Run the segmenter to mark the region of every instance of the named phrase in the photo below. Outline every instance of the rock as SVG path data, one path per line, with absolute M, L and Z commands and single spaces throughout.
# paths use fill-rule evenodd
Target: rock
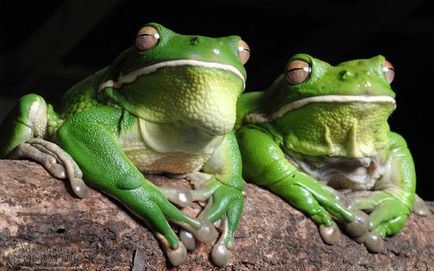
M 403 231 L 397 235 L 386 240 L 384 253 L 370 254 L 365 247 L 344 236 L 337 245 L 331 246 L 324 244 L 314 223 L 278 197 L 254 185 L 247 185 L 245 209 L 236 235 L 231 257 L 227 266 L 220 268 L 213 266 L 209 256 L 212 246 L 202 244 L 188 254 L 186 263 L 176 268 L 170 266 L 155 237 L 146 226 L 133 216 L 123 207 L 97 191 L 91 190 L 86 199 L 79 199 L 73 195 L 67 183 L 51 177 L 40 165 L 27 161 L 0 160 L 0 269 L 24 269 L 35 268 L 45 270 L 66 268 L 86 270 L 131 270 L 136 250 L 143 257 L 145 270 L 301 270 L 427 270 L 434 267 L 434 217 L 432 213 L 425 217 L 412 214 Z M 146 175 L 160 186 L 181 182 L 186 185 L 184 180 Z M 193 208 L 186 211 L 192 214 L 200 212 L 201 207 L 196 203 Z M 433 213 L 434 203 L 427 203 Z

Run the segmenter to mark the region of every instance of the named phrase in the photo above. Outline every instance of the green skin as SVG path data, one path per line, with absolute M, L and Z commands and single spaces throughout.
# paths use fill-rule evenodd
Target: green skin
M 21 149 L 20 155 L 38 160 L 59 177 L 69 177 L 76 195 L 83 196 L 86 188 L 80 179 L 82 171 L 86 183 L 118 200 L 135 214 L 146 221 L 156 232 L 172 263 L 179 266 L 185 259 L 185 248 L 172 229 L 169 222 L 177 224 L 185 229 L 187 247 L 192 248 L 194 241 L 189 232 L 202 242 L 211 242 L 216 233 L 212 223 L 221 220 L 222 235 L 216 246 L 224 253 L 213 255 L 214 260 L 224 264 L 228 256 L 228 250 L 233 244 L 234 233 L 240 218 L 244 204 L 243 191 L 245 183 L 242 178 L 241 159 L 233 129 L 236 117 L 236 100 L 243 91 L 246 74 L 238 52 L 239 36 L 230 36 L 221 38 L 181 35 L 154 23 L 150 23 L 159 33 L 158 45 L 148 50 L 140 50 L 134 46 L 126 50 L 108 67 L 84 79 L 66 92 L 58 115 L 39 95 L 31 94 L 24 96 L 2 125 L 1 131 L 5 131 L 0 143 L 0 157 L 11 156 L 18 145 Z M 160 189 L 144 177 L 141 171 L 152 173 L 166 173 L 183 175 L 193 181 L 197 190 L 192 192 L 173 189 Z M 212 199 L 212 203 L 197 219 L 187 216 L 168 200 L 166 196 L 181 205 L 188 205 L 193 200 Z M 156 64 L 164 66 L 119 84 L 118 77 Z M 177 60 L 187 60 L 187 64 L 179 64 Z M 171 60 L 173 65 L 164 65 Z
M 334 66 L 305 54 L 297 54 L 289 60 L 303 60 L 311 65 L 311 74 L 304 82 L 291 85 L 283 74 L 266 91 L 247 93 L 242 95 L 238 103 L 238 117 L 241 128 L 236 132 L 243 161 L 243 175 L 246 179 L 269 189 L 312 218 L 320 226 L 322 238 L 329 244 L 337 242 L 334 219 L 347 225 L 347 231 L 374 252 L 381 250 L 383 245 L 382 238 L 399 233 L 411 212 L 415 194 L 415 172 L 412 157 L 403 138 L 390 130 L 386 120 L 395 108 L 394 99 L 395 95 L 382 70 L 384 59 L 381 55 L 370 59 L 348 61 Z M 342 188 L 357 192 L 348 194 L 344 199 L 333 188 Z M 368 221 L 369 227 L 353 227 L 359 218 L 358 226 Z M 370 213 L 369 218 L 364 217 L 357 208 Z M 323 99 L 328 95 L 336 95 L 334 99 Z M 341 97 L 355 98 L 351 101 L 345 101 Z M 370 159 L 367 164 L 360 163 L 366 158 Z M 382 96 L 386 98 L 381 101 L 375 99 Z M 345 173 L 335 173 L 338 169 Z

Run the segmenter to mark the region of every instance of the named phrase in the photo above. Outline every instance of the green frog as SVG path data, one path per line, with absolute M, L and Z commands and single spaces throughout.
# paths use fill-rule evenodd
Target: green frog
M 223 265 L 228 261 L 234 240 L 234 232 L 239 222 L 244 202 L 243 191 L 245 184 L 242 175 L 240 154 L 233 129 L 236 119 L 236 100 L 245 88 L 246 72 L 244 66 L 251 54 L 248 45 L 238 36 L 216 38 L 194 35 L 184 35 L 178 34 L 156 23 L 148 23 L 138 31 L 134 45 L 120 54 L 111 65 L 89 76 L 69 89 L 65 94 L 60 107 L 55 111 L 41 96 L 34 94 L 23 96 L 1 126 L 0 158 L 28 158 L 40 162 L 53 176 L 69 179 L 72 189 L 78 197 L 85 197 L 87 184 L 116 199 L 149 225 L 155 232 L 171 263 L 176 266 L 182 264 L 186 258 L 186 249 L 195 249 L 195 239 L 208 243 L 218 238 L 217 226 L 221 233 L 213 248 L 212 257 L 216 265 Z M 193 190 L 157 187 L 144 177 L 143 173 L 165 173 L 188 178 L 194 186 Z M 208 207 L 196 218 L 184 214 L 180 208 L 190 205 L 192 201 L 208 201 Z M 182 229 L 179 239 L 169 223 L 178 224 Z
M 237 136 L 243 160 L 243 175 L 246 179 L 269 189 L 312 218 L 320 228 L 320 235 L 327 244 L 334 244 L 340 240 L 340 232 L 335 220 L 342 223 L 347 233 L 363 243 L 372 253 L 383 250 L 385 237 L 398 233 L 404 225 L 412 209 L 416 196 L 415 192 L 416 182 L 415 169 L 411 154 L 404 139 L 390 130 L 387 120 L 396 107 L 395 94 L 390 85 L 394 78 L 395 72 L 393 66 L 383 56 L 349 61 L 334 66 L 306 54 L 296 54 L 288 62 L 285 70 L 266 91 L 245 93 L 238 101 L 238 127 Z M 427 210 L 418 198 L 417 210 L 423 215 Z M 346 195 L 336 190 L 347 191 Z

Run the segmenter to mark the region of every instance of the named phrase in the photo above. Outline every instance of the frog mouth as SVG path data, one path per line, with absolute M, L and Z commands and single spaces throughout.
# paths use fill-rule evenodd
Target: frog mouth
M 118 89 L 124 84 L 133 82 L 140 76 L 153 73 L 159 69 L 166 67 L 187 66 L 198 66 L 200 67 L 218 69 L 228 71 L 234 74 L 240 78 L 245 86 L 245 78 L 239 70 L 233 66 L 225 64 L 213 62 L 206 62 L 197 60 L 185 59 L 168 61 L 158 63 L 135 70 L 126 74 L 120 74 L 117 80 L 108 80 L 104 82 L 99 86 L 98 91 L 100 91 L 108 87 L 110 87 Z
M 394 98 L 390 96 L 384 95 L 373 96 L 363 95 L 324 95 L 318 96 L 309 97 L 294 101 L 289 103 L 282 106 L 277 110 L 270 114 L 257 113 L 253 113 L 246 116 L 246 121 L 252 123 L 272 122 L 276 119 L 281 117 L 289 112 L 305 106 L 312 103 L 370 103 L 389 104 L 393 104 L 393 111 L 396 107 L 396 102 Z

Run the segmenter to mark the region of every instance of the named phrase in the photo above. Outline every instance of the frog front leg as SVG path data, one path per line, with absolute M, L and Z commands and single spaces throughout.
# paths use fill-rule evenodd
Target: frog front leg
M 99 190 L 104 192 L 119 201 L 141 219 L 149 223 L 150 227 L 154 230 L 173 265 L 179 265 L 185 261 L 186 253 L 185 247 L 180 241 L 170 226 L 169 221 L 179 225 L 193 233 L 195 237 L 204 242 L 208 242 L 209 230 L 212 226 L 189 217 L 183 213 L 168 201 L 155 185 L 148 181 L 126 156 L 117 143 L 116 139 L 123 129 L 127 129 L 128 113 L 109 107 L 102 107 L 85 111 L 73 116 L 63 123 L 56 133 L 55 137 L 60 146 L 71 155 L 83 171 L 87 183 Z
M 370 232 L 360 238 L 360 242 L 372 243 L 366 247 L 372 252 L 378 252 L 383 250 L 383 245 L 382 238 L 396 234 L 402 229 L 412 210 L 415 194 L 416 178 L 413 160 L 410 152 L 404 139 L 399 135 L 395 133 L 391 133 L 385 156 L 387 160 L 387 164 L 385 173 L 377 182 L 374 189 L 375 191 L 371 192 L 366 196 L 357 197 L 353 200 L 359 209 L 367 210 L 370 214 L 371 221 Z
M 192 196 L 194 201 L 202 201 L 209 200 L 206 207 L 198 217 L 210 222 L 218 224 L 221 234 L 213 248 L 212 253 L 212 258 L 215 264 L 219 266 L 225 265 L 229 259 L 230 255 L 230 250 L 233 245 L 234 239 L 234 234 L 241 216 L 244 204 L 244 199 L 243 192 L 245 183 L 242 177 L 242 170 L 241 159 L 239 150 L 235 135 L 232 132 L 226 135 L 222 143 L 203 167 L 201 172 L 190 174 L 186 177 L 191 180 L 195 187 Z
M 345 223 L 347 232 L 353 236 L 359 236 L 363 234 L 368 230 L 369 220 L 366 215 L 362 212 L 349 209 L 340 201 L 336 199 L 336 195 L 323 187 L 320 183 L 310 176 L 300 171 L 286 159 L 284 154 L 277 143 L 273 139 L 271 135 L 264 131 L 251 126 L 245 126 L 238 131 L 237 136 L 243 161 L 243 174 L 246 179 L 267 188 L 287 201 L 295 207 L 311 217 L 320 227 L 320 234 L 324 241 L 329 244 L 334 244 L 338 242 L 340 237 L 340 233 L 338 228 L 334 222 L 333 217 L 339 221 Z

